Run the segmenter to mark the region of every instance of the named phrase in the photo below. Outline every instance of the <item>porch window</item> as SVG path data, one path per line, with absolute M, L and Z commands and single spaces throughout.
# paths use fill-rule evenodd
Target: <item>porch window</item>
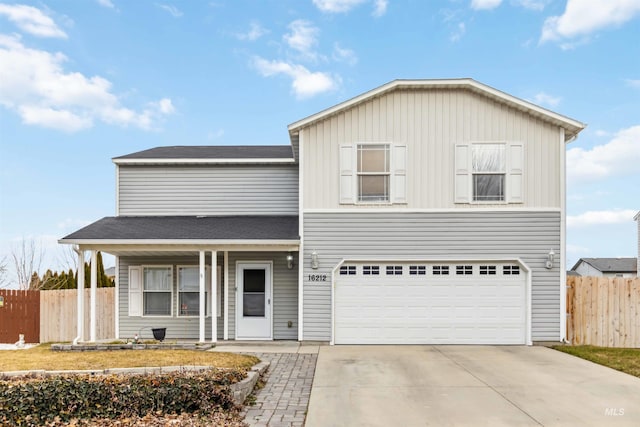
M 146 316 L 172 316 L 171 306 L 172 296 L 172 267 L 144 267 L 143 274 L 143 314 Z
M 178 281 L 178 316 L 199 316 L 199 266 L 193 266 L 185 267 L 181 266 L 178 269 L 178 273 L 177 277 Z M 207 267 L 206 275 L 205 302 L 205 313 L 210 314 L 209 305 L 210 275 L 210 271 Z

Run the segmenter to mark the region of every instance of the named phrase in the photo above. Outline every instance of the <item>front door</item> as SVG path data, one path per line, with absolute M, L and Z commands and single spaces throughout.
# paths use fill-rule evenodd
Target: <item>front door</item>
M 237 324 L 236 339 L 267 340 L 272 339 L 272 312 L 271 308 L 272 268 L 271 263 L 250 262 L 252 263 L 237 263 L 237 301 L 236 310 Z

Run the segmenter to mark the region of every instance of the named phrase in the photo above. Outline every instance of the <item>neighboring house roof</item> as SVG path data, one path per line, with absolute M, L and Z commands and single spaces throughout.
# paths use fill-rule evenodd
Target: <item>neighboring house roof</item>
M 637 272 L 637 258 L 581 258 L 574 266 L 571 270 L 576 270 L 580 263 L 583 262 L 587 263 L 603 273 L 608 272 Z
M 113 162 L 117 164 L 162 163 L 215 163 L 288 162 L 294 162 L 293 151 L 291 145 L 266 146 L 262 145 L 254 145 L 250 146 L 168 146 L 158 147 L 113 158 Z
M 566 275 L 569 276 L 580 276 L 580 274 L 575 271 L 571 270 L 570 270 L 566 272 Z
M 107 244 L 112 243 L 196 243 L 214 240 L 221 241 L 299 241 L 298 216 L 268 216 L 256 215 L 251 216 L 132 216 L 106 217 L 87 226 L 61 239 L 60 243 L 84 244 L 99 243 Z
M 511 106 L 516 109 L 530 114 L 565 129 L 565 142 L 572 140 L 586 125 L 578 121 L 546 109 L 532 103 L 513 96 L 498 90 L 469 78 L 459 79 L 436 79 L 414 80 L 395 80 L 320 112 L 290 124 L 288 128 L 291 136 L 296 135 L 300 129 L 339 113 L 371 99 L 396 90 L 407 89 L 466 89 L 483 95 Z
M 110 267 L 106 269 L 105 268 L 104 272 L 106 276 L 111 277 L 115 277 L 115 267 Z

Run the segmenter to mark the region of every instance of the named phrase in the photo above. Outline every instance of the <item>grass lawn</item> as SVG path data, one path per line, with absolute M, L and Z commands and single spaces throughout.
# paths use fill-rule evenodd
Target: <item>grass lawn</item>
M 640 348 L 636 349 L 632 348 L 613 348 L 590 346 L 553 346 L 554 349 L 621 371 L 640 378 Z
M 76 370 L 139 367 L 207 365 L 222 368 L 248 369 L 259 361 L 256 357 L 238 354 L 190 350 L 128 350 L 106 351 L 68 352 L 50 351 L 50 345 L 43 344 L 26 350 L 14 350 L 0 351 L 0 371 L 37 370 Z

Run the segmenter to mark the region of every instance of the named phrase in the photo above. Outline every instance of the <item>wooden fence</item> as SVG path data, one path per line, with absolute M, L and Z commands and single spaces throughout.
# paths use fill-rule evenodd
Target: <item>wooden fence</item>
M 39 342 L 40 330 L 40 299 L 38 291 L 27 291 L 0 289 L 0 298 L 1 302 L 0 311 L 0 343 L 16 343 L 19 339 L 19 334 L 24 334 L 25 343 L 35 343 Z
M 77 289 L 68 289 L 66 290 L 49 290 L 40 292 L 40 342 L 49 342 L 72 341 L 77 335 Z M 97 288 L 96 293 L 96 337 L 99 340 L 115 338 L 115 314 L 114 310 L 115 298 L 115 288 Z M 90 299 L 90 289 L 85 289 L 84 314 L 84 339 L 89 341 Z
M 573 345 L 591 345 L 607 347 L 613 347 L 636 348 L 640 347 L 640 278 L 571 277 L 567 278 L 567 338 Z

